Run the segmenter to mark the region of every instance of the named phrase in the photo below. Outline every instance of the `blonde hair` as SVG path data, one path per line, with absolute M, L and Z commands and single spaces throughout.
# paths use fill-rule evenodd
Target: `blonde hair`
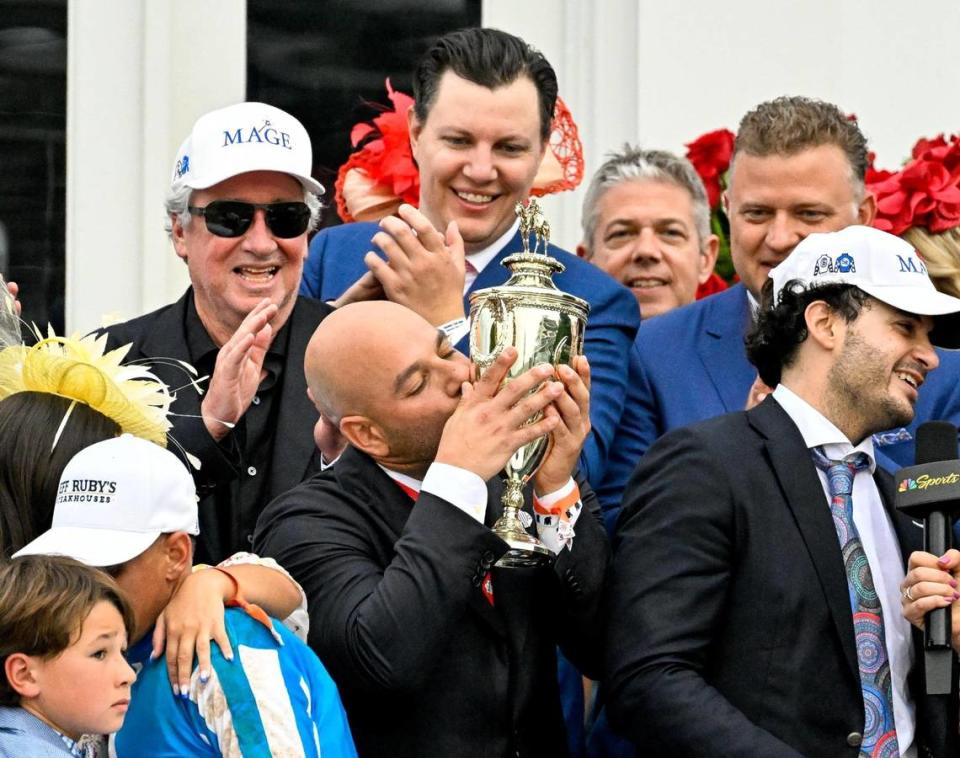
M 913 227 L 902 233 L 901 237 L 914 246 L 922 257 L 927 267 L 929 276 L 938 290 L 953 297 L 960 297 L 960 227 L 955 227 L 941 233 L 933 233 L 922 227 Z

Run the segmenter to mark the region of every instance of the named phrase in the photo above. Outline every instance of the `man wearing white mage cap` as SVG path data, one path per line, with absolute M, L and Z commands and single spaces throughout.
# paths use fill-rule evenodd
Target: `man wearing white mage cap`
M 320 461 L 311 433 L 318 414 L 307 396 L 303 368 L 304 349 L 316 326 L 330 310 L 327 305 L 297 295 L 307 248 L 307 233 L 317 224 L 323 187 L 311 177 L 312 154 L 309 136 L 296 117 L 263 103 L 240 103 L 200 116 L 175 157 L 166 201 L 167 227 L 177 256 L 187 264 L 192 287 L 174 304 L 108 329 L 111 347 L 134 343 L 127 359 L 151 359 L 160 378 L 179 391 L 173 408 L 171 437 L 202 464 L 194 473 L 201 499 L 198 559 L 214 563 L 239 550 L 248 549 L 256 519 L 264 503 L 300 482 Z M 176 359 L 197 368 L 202 396 L 172 360 L 159 366 L 157 359 Z
M 626 488 L 609 589 L 607 694 L 612 725 L 650 755 L 869 756 L 956 756 L 958 706 L 955 697 L 925 695 L 922 643 L 900 611 L 907 556 L 922 547 L 922 526 L 893 508 L 894 480 L 875 465 L 873 433 L 911 423 L 926 376 L 939 365 L 934 345 L 953 347 L 957 330 L 942 330 L 944 316 L 960 310 L 960 300 L 935 291 L 920 257 L 906 241 L 872 228 L 853 225 L 841 231 L 807 236 L 772 272 L 764 287 L 757 322 L 747 339 L 747 352 L 765 384 L 777 388 L 758 406 L 671 431 L 650 447 Z

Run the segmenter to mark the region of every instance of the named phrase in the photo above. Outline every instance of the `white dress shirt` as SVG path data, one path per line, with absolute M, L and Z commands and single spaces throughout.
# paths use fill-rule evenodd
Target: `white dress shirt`
M 855 473 L 852 492 L 853 518 L 871 570 L 873 581 L 882 609 L 885 640 L 892 678 L 894 718 L 900 753 L 905 758 L 915 758 L 915 706 L 907 685 L 907 677 L 914 663 L 910 623 L 902 616 L 899 587 L 905 576 L 900 548 L 891 520 L 882 503 L 873 475 L 876 468 L 872 437 L 868 437 L 855 447 L 837 427 L 813 407 L 781 382 L 772 393 L 774 398 L 797 426 L 808 448 L 821 446 L 827 458 L 838 461 L 853 453 L 862 452 L 869 457 L 869 469 Z M 826 471 L 817 468 L 828 509 L 831 501 Z
M 427 492 L 447 501 L 480 523 L 484 523 L 487 501 L 487 486 L 483 479 L 473 472 L 447 464 L 434 462 L 430 466 L 422 482 L 408 475 L 391 470 L 379 464 L 381 469 L 396 482 L 417 493 Z M 571 547 L 574 535 L 573 528 L 582 510 L 582 504 L 578 501 L 575 507 L 569 509 L 567 518 L 562 521 L 537 518 L 536 523 L 538 535 L 542 542 L 556 554 L 564 547 Z M 577 485 L 571 477 L 565 485 L 556 491 L 537 498 L 542 507 L 548 508 L 571 495 Z

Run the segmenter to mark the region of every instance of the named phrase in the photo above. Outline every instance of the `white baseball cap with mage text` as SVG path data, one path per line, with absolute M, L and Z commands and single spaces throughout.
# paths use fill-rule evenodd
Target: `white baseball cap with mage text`
M 297 179 L 304 188 L 318 195 L 324 194 L 324 187 L 311 177 L 312 163 L 311 142 L 306 130 L 298 120 L 281 109 L 263 103 L 245 102 L 212 111 L 200 117 L 178 151 L 171 181 L 173 191 L 183 187 L 204 189 L 237 175 L 253 171 L 273 171 L 285 173 Z
M 127 562 L 147 550 L 161 534 L 182 531 L 195 535 L 199 533 L 197 496 L 193 479 L 184 464 L 172 453 L 156 444 L 128 434 L 89 446 L 77 453 L 66 466 L 61 477 L 54 511 L 52 527 L 14 555 L 52 554 L 69 556 L 91 566 L 111 566 Z
M 773 283 L 773 302 L 777 303 L 784 288 L 790 282 L 798 282 L 806 287 L 814 287 L 825 284 L 845 284 L 854 285 L 876 299 L 907 313 L 934 316 L 934 328 L 930 335 L 932 344 L 951 348 L 960 346 L 960 321 L 943 317 L 960 311 L 960 299 L 939 292 L 929 277 L 925 263 L 913 246 L 897 236 L 867 226 L 851 226 L 835 232 L 810 234 L 797 245 L 787 258 L 769 273 Z

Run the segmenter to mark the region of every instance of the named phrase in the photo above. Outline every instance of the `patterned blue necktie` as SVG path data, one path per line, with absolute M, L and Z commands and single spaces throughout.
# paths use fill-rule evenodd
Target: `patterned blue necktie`
M 881 604 L 875 588 L 870 567 L 853 519 L 852 489 L 855 472 L 869 468 L 869 457 L 861 452 L 850 455 L 839 461 L 828 460 L 821 447 L 811 449 L 814 464 L 827 474 L 831 502 L 830 507 L 844 562 L 853 618 L 865 714 L 865 727 L 859 755 L 874 758 L 894 758 L 900 755 L 894 721 L 891 672 L 886 648 Z

